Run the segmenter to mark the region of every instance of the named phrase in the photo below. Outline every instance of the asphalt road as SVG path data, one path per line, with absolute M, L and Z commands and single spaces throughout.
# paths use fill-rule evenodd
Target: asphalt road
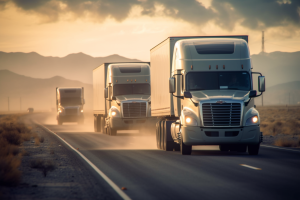
M 292 151 L 282 149 L 266 147 L 261 147 L 260 152 L 258 156 L 251 156 L 246 153 L 220 152 L 217 146 L 203 147 L 194 148 L 191 156 L 183 156 L 178 152 L 166 152 L 161 150 L 157 150 L 155 146 L 155 133 L 142 133 L 130 131 L 118 133 L 118 136 L 110 136 L 99 133 L 94 133 L 92 123 L 88 122 L 84 125 L 68 124 L 59 126 L 55 124 L 54 119 L 46 119 L 45 115 L 40 114 L 34 116 L 48 128 L 59 135 L 75 148 L 79 148 L 79 151 L 93 163 L 103 172 L 116 184 L 120 187 L 127 187 L 126 194 L 133 199 L 253 199 L 300 199 L 300 149 Z

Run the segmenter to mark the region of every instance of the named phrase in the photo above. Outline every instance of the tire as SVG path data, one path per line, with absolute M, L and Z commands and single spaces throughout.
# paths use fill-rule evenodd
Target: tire
M 171 134 L 171 124 L 176 121 L 164 121 L 164 127 L 163 131 L 164 137 L 164 150 L 167 151 L 173 151 L 174 148 L 175 150 L 177 145 L 177 149 L 180 149 L 180 145 L 174 142 L 172 137 Z
M 157 149 L 160 149 L 160 122 L 159 120 L 156 124 L 156 139 Z
M 110 127 L 107 127 L 106 129 L 106 133 L 107 135 L 111 135 L 111 131 Z
M 246 152 L 247 150 L 247 145 L 238 145 L 237 147 L 237 151 L 240 152 Z
M 160 144 L 160 149 L 164 150 L 163 149 L 164 141 L 163 129 L 164 131 L 164 120 L 160 121 L 160 142 L 159 146 Z
M 94 132 L 98 132 L 97 129 L 97 116 L 94 115 Z
M 100 119 L 99 121 L 100 117 L 99 115 L 96 116 L 94 116 L 94 132 L 100 132 Z
M 100 118 L 99 122 L 100 120 L 100 127 L 99 128 L 101 129 L 98 131 L 104 134 L 107 134 L 105 133 L 106 131 L 104 127 L 105 125 L 105 117 L 102 115 L 99 116 Z
M 230 146 L 228 145 L 219 145 L 219 147 L 220 151 L 224 152 L 228 152 L 230 150 Z
M 248 151 L 249 155 L 258 155 L 259 151 L 260 143 L 259 144 L 253 145 L 248 145 Z
M 192 150 L 192 146 L 188 145 L 185 145 L 183 142 L 183 138 L 181 138 L 180 150 L 182 155 L 191 155 Z
M 110 135 L 112 136 L 116 136 L 117 134 L 117 130 L 112 128 L 110 128 Z

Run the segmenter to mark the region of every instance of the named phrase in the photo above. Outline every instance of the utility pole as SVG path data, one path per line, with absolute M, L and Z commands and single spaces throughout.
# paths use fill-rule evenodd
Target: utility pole
M 264 44 L 264 31 L 262 31 L 262 53 L 265 53 Z

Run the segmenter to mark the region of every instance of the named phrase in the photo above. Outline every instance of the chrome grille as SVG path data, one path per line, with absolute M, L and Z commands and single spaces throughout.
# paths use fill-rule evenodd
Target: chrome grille
M 241 104 L 239 103 L 225 103 L 221 104 L 217 103 L 203 103 L 202 105 L 202 109 L 204 126 L 240 126 L 241 112 Z
M 137 102 L 135 103 L 123 103 L 123 116 L 127 118 L 131 118 L 146 117 L 146 102 Z
M 77 109 L 65 109 L 66 116 L 67 115 L 77 115 Z

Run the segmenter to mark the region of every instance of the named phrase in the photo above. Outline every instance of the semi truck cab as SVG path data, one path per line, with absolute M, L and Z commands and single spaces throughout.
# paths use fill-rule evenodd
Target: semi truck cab
M 178 39 L 174 45 L 170 64 L 169 93 L 171 94 L 170 115 L 161 120 L 166 122 L 158 124 L 158 144 L 163 141 L 163 145 L 157 146 L 168 151 L 179 144 L 182 155 L 187 155 L 191 154 L 193 145 L 219 145 L 221 151 L 233 151 L 246 152 L 248 148 L 248 153 L 254 155 L 258 154 L 260 144 L 262 140 L 262 134 L 260 131 L 260 116 L 254 105 L 254 98 L 261 95 L 265 90 L 265 77 L 258 73 L 258 87 L 259 95 L 253 88 L 253 74 L 257 73 L 252 71 L 252 65 L 247 41 L 248 37 L 244 38 L 219 38 L 215 37 L 211 38 L 204 38 Z
M 150 67 L 149 63 L 113 63 L 102 66 L 106 67 L 105 80 L 104 97 L 105 101 L 105 112 L 94 110 L 95 120 L 95 132 L 103 130 L 103 132 L 109 135 L 115 136 L 117 134 L 117 130 L 128 130 L 133 129 L 146 131 L 147 127 L 150 128 L 156 123 L 156 119 L 151 117 L 151 106 L 150 73 Z M 94 70 L 94 92 L 95 103 L 100 102 L 102 97 L 98 96 L 95 90 L 97 87 L 97 81 L 101 79 L 102 76 L 99 70 L 103 71 L 100 65 L 100 68 Z M 99 71 L 100 75 L 96 75 Z
M 56 90 L 56 96 L 57 116 L 57 121 L 58 125 L 62 125 L 65 122 L 76 122 L 79 124 L 83 124 L 84 120 L 83 111 L 83 107 L 85 103 L 84 96 L 84 88 L 61 88 L 57 87 Z

